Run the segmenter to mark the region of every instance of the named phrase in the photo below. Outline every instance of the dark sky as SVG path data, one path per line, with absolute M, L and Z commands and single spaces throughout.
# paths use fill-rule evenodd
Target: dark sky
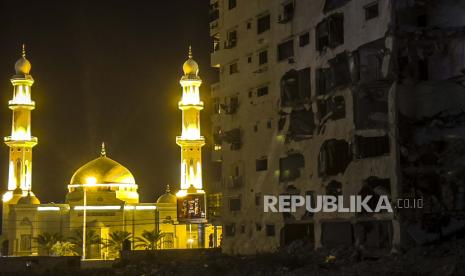
M 42 202 L 60 202 L 64 200 L 67 185 L 74 171 L 86 162 L 98 157 L 102 140 L 106 142 L 108 156 L 121 163 L 131 170 L 138 184 L 142 202 L 153 202 L 167 184 L 179 186 L 179 148 L 175 143 L 175 136 L 181 133 L 181 113 L 176 106 L 181 94 L 179 83 L 182 72 L 182 64 L 187 57 L 188 44 L 192 44 L 195 58 L 200 66 L 200 75 L 204 82 L 201 88 L 201 96 L 207 105 L 202 115 L 202 131 L 209 144 L 209 86 L 217 74 L 209 66 L 210 43 L 208 21 L 208 0 L 136 1 L 10 1 L 0 0 L 0 136 L 9 136 L 11 131 L 11 113 L 7 105 L 12 96 L 10 78 L 14 73 L 14 63 L 20 56 L 20 45 L 25 42 L 27 49 L 27 57 L 32 63 L 31 74 L 36 81 L 32 90 L 32 97 L 37 103 L 32 115 L 32 134 L 40 140 L 33 152 L 33 190 Z M 2 190 L 7 186 L 8 149 L 3 143 L 0 147 L 0 177 Z M 208 150 L 204 147 L 204 173 L 208 182 Z

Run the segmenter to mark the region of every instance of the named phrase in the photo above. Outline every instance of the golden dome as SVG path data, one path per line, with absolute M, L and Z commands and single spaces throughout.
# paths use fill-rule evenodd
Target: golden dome
M 135 180 L 131 172 L 125 167 L 112 159 L 107 157 L 105 151 L 104 145 L 102 145 L 102 149 L 101 156 L 89 162 L 78 169 L 71 178 L 70 185 L 95 184 L 108 184 L 112 183 L 117 184 L 135 184 Z
M 28 192 L 27 196 L 23 197 L 20 198 L 17 204 L 20 205 L 25 205 L 40 204 L 40 202 L 38 198 L 34 195 L 30 195 L 32 194 L 29 192 Z
M 29 74 L 29 73 L 31 69 L 31 64 L 26 58 L 25 46 L 23 43 L 22 56 L 15 64 L 15 70 L 16 74 L 30 75 Z
M 157 199 L 157 203 L 167 203 L 176 204 L 177 200 L 177 197 L 174 195 L 170 193 L 170 188 L 167 184 L 166 193 L 162 195 Z
M 193 76 L 197 77 L 199 72 L 199 67 L 196 61 L 193 59 L 191 47 L 189 45 L 189 51 L 188 58 L 183 65 L 183 70 L 185 75 L 188 76 Z

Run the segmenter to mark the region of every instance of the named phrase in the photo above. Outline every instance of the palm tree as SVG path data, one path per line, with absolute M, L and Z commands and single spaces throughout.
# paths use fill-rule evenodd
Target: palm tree
M 132 237 L 132 234 L 126 231 L 115 231 L 109 234 L 109 239 L 106 240 L 104 246 L 109 248 L 115 253 L 119 256 L 123 248 L 123 244 L 130 242 Z
M 155 230 L 150 231 L 144 230 L 141 236 L 142 237 L 136 237 L 135 239 L 136 245 L 136 249 L 137 247 L 141 247 L 147 250 L 155 250 L 159 248 L 161 239 L 165 236 L 165 234 L 158 230 L 153 229 Z
M 74 256 L 78 255 L 78 251 L 77 250 L 76 245 L 68 241 L 58 241 L 52 246 L 51 250 L 53 255 L 58 256 Z
M 76 251 L 79 255 L 82 255 L 83 238 L 82 229 L 76 229 L 78 230 L 74 230 L 74 232 L 73 236 L 69 237 L 68 240 L 71 244 L 74 244 Z M 100 236 L 93 230 L 87 230 L 86 233 L 86 254 L 89 248 L 93 245 L 98 245 L 102 244 L 102 240 Z
M 50 255 L 52 247 L 56 242 L 64 240 L 63 239 L 63 238 L 60 234 L 56 233 L 52 234 L 45 232 L 41 234 L 40 234 L 36 237 L 34 239 L 37 243 L 39 247 L 40 250 L 41 248 L 44 252 L 45 250 L 46 255 Z

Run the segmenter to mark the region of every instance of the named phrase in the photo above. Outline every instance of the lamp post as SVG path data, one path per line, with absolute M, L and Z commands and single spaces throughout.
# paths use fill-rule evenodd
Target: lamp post
M 86 256 L 86 221 L 87 201 L 87 193 L 86 195 L 87 190 L 86 187 L 89 186 L 95 185 L 97 183 L 97 179 L 93 176 L 90 176 L 86 178 L 86 183 L 82 185 L 83 189 L 83 234 L 82 241 L 83 239 L 82 250 L 83 250 L 82 255 L 82 260 L 85 260 Z
M 83 240 L 82 249 L 82 260 L 85 260 L 86 256 L 86 208 L 87 203 L 86 188 L 84 184 L 83 187 L 83 194 L 84 192 L 83 201 L 84 208 L 83 213 L 83 233 L 82 242 Z

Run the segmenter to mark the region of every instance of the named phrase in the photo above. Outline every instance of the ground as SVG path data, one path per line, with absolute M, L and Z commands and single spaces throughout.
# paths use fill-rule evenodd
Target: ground
M 465 267 L 465 239 L 454 239 L 442 243 L 412 248 L 402 253 L 392 254 L 366 254 L 352 248 L 338 248 L 330 250 L 323 250 L 313 251 L 303 242 L 299 242 L 272 254 L 264 254 L 252 256 L 229 256 L 216 252 L 210 252 L 188 257 L 182 254 L 176 259 L 171 256 L 149 255 L 136 261 L 122 261 L 115 264 L 114 268 L 102 269 L 88 269 L 80 271 L 47 271 L 44 275 L 84 275 L 88 276 L 123 275 L 232 275 L 349 275 L 369 276 L 374 275 L 380 276 L 389 275 L 438 275 L 442 276 L 457 275 L 464 275 Z M 26 275 L 34 275 L 30 273 Z

